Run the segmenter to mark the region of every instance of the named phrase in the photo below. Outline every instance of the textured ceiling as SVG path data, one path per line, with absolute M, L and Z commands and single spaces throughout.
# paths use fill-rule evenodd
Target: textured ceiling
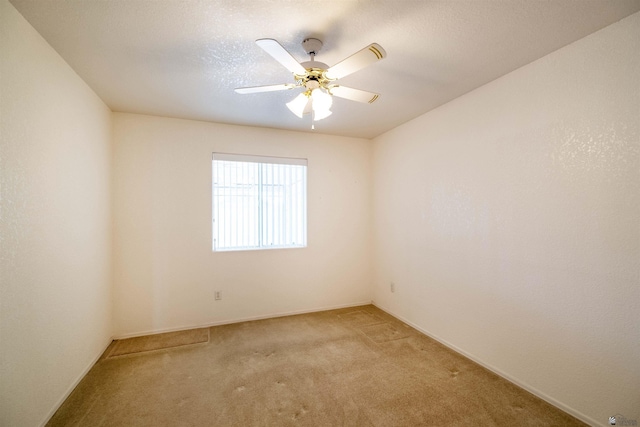
M 382 94 L 374 104 L 362 104 L 335 98 L 332 116 L 316 123 L 315 132 L 369 138 L 376 136 L 532 61 L 640 10 L 640 0 L 439 0 L 338 0 L 207 0 L 10 0 L 13 4 L 113 111 L 136 113 L 311 132 L 309 118 L 298 119 L 284 105 L 298 94 L 294 90 L 246 95 L 235 94 L 235 87 L 293 82 L 291 74 L 254 43 L 259 38 L 275 38 L 300 62 L 309 60 L 299 43 L 306 37 L 320 38 L 325 45 L 315 59 L 332 65 L 373 42 L 380 43 L 388 53 L 387 58 L 341 80 L 341 84 Z

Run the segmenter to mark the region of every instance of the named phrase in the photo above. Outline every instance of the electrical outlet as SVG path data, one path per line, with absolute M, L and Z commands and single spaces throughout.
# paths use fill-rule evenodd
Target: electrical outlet
M 390 290 L 393 294 L 395 291 L 395 284 L 394 282 L 390 282 Z
M 221 292 L 222 291 L 215 291 L 214 296 L 215 300 L 220 300 L 222 299 Z

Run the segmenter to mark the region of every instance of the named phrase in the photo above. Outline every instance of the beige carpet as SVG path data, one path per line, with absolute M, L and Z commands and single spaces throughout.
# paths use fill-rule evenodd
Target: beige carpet
M 410 426 L 580 426 L 584 424 L 427 337 L 372 306 L 359 307 L 222 326 L 210 328 L 209 343 L 182 346 L 115 357 L 104 357 L 96 364 L 50 421 L 49 426 Z
M 108 357 L 112 357 L 130 354 L 170 348 L 188 345 L 208 342 L 209 338 L 209 328 L 201 328 L 181 331 L 157 334 L 114 341 L 106 353 Z

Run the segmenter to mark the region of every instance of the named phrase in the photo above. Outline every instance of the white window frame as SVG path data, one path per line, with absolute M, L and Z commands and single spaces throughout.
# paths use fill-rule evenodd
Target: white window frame
M 307 247 L 307 159 L 223 153 L 212 153 L 212 248 L 214 252 L 270 249 L 301 248 Z

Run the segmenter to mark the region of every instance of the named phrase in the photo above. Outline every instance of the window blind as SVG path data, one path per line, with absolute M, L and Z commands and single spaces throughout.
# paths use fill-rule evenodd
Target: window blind
M 306 246 L 306 179 L 307 159 L 301 159 L 213 153 L 213 195 L 212 199 L 213 223 L 213 251 L 301 247 Z

